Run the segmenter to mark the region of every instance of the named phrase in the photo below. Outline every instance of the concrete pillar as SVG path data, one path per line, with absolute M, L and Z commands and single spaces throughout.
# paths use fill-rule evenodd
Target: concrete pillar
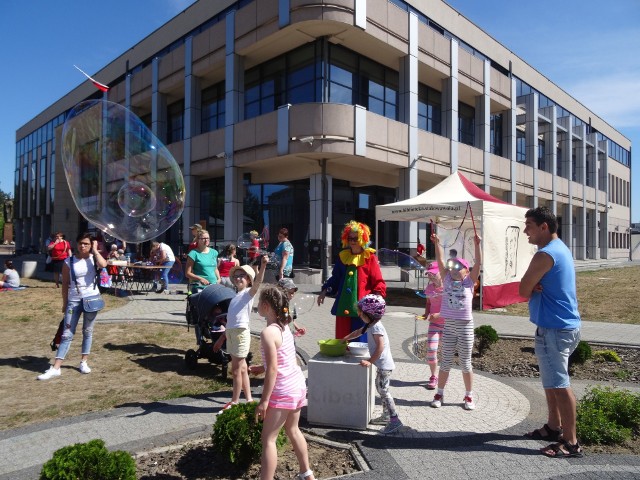
M 607 159 L 609 155 L 609 146 L 608 141 L 603 140 L 598 143 L 598 148 L 604 153 L 600 153 L 599 158 L 599 186 L 605 193 L 605 198 L 604 211 L 601 215 L 600 234 L 600 258 L 609 259 L 609 242 L 608 238 L 609 226 L 609 199 L 608 164 Z
M 183 172 L 186 191 L 185 206 L 182 216 L 182 230 L 180 234 L 180 240 L 182 244 L 188 244 L 191 240 L 190 226 L 199 221 L 198 215 L 199 185 L 198 179 L 191 174 L 192 150 L 192 138 L 200 133 L 201 105 L 201 91 L 199 78 L 194 75 L 192 70 L 193 64 L 193 37 L 189 36 L 185 41 L 185 71 L 184 94 L 183 163 Z
M 490 147 L 491 120 L 490 103 L 490 62 L 486 59 L 483 66 L 484 68 L 484 83 L 483 94 L 476 97 L 475 108 L 475 130 L 476 146 L 483 151 L 483 188 L 485 192 L 490 193 L 491 158 Z
M 441 105 L 442 109 L 443 135 L 450 139 L 450 163 L 451 173 L 457 171 L 458 167 L 458 144 L 459 140 L 458 123 L 459 112 L 458 101 L 458 42 L 452 38 L 450 42 L 451 65 L 449 74 L 451 75 L 442 81 Z
M 538 123 L 538 109 L 539 101 L 538 94 L 535 92 L 525 96 L 525 106 L 526 110 L 525 119 L 525 131 L 526 165 L 533 169 L 533 208 L 538 207 L 538 136 L 539 132 Z
M 224 219 L 224 239 L 236 239 L 243 233 L 243 177 L 241 169 L 234 165 L 234 140 L 235 124 L 244 119 L 244 59 L 235 53 L 235 11 L 231 11 L 225 18 L 226 26 L 225 61 L 225 117 L 224 150 L 226 154 L 225 161 L 225 196 Z
M 589 236 L 591 240 L 590 243 L 589 241 L 591 258 L 595 259 L 600 258 L 599 245 L 599 241 L 600 235 L 599 231 L 600 227 L 599 223 L 598 200 L 599 187 L 598 182 L 598 145 L 597 134 L 592 131 L 588 136 L 588 140 L 591 145 L 587 150 L 588 160 L 588 179 L 590 179 L 591 185 L 595 190 L 595 206 L 592 212 L 592 218 L 590 234 Z
M 587 214 L 586 191 L 586 153 L 587 149 L 586 142 L 586 125 L 582 124 L 572 128 L 576 139 L 575 143 L 576 155 L 576 182 L 578 185 L 575 194 L 583 199 L 578 205 L 576 217 L 576 259 L 587 259 L 587 244 L 588 240 L 587 233 Z
M 408 125 L 408 155 L 406 168 L 401 169 L 399 177 L 399 199 L 406 199 L 415 197 L 418 192 L 418 173 L 416 160 L 418 156 L 418 40 L 418 18 L 414 13 L 410 13 L 408 18 L 409 22 L 409 54 L 401 59 L 400 72 L 400 92 L 401 120 Z M 399 247 L 414 252 L 417 245 L 417 222 L 399 222 Z
M 561 238 L 567 246 L 574 256 L 573 228 L 573 209 L 571 204 L 565 204 L 562 208 L 562 222 L 561 226 L 562 236 Z
M 543 136 L 545 144 L 544 156 L 545 160 L 545 171 L 552 174 L 552 193 L 551 208 L 554 214 L 558 216 L 558 197 L 557 193 L 558 185 L 557 177 L 558 165 L 557 153 L 558 131 L 558 126 L 556 116 L 556 106 L 552 105 L 541 109 L 543 115 L 551 121 L 543 126 Z
M 152 61 L 152 112 L 151 129 L 153 133 L 161 142 L 166 143 L 166 133 L 167 111 L 166 96 L 159 91 L 159 58 L 155 57 Z
M 510 189 L 505 200 L 512 204 L 517 204 L 516 186 L 517 174 L 517 164 L 516 160 L 517 142 L 516 127 L 517 117 L 516 104 L 517 106 L 516 85 L 516 80 L 513 76 L 510 81 L 511 87 L 511 92 L 510 109 L 506 111 L 503 116 L 503 136 L 504 156 L 510 160 Z

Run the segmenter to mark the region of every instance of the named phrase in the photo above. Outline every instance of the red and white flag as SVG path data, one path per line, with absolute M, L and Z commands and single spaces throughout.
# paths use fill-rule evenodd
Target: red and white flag
M 110 88 L 106 85 L 101 83 L 94 79 L 81 69 L 77 66 L 75 65 L 73 66 L 88 78 L 98 89 L 104 92 L 107 92 Z

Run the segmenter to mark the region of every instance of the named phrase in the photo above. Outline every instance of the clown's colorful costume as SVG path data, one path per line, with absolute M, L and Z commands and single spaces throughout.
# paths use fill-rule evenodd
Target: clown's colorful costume
M 369 227 L 361 223 L 350 222 L 343 231 L 342 238 L 343 246 L 347 246 L 347 238 L 349 233 L 358 233 L 359 243 L 364 249 L 360 254 L 353 254 L 350 248 L 346 248 L 340 252 L 339 257 L 334 266 L 331 277 L 325 282 L 322 288 L 328 295 L 337 297 L 330 312 L 336 316 L 335 338 L 343 338 L 355 330 L 364 326 L 364 322 L 358 317 L 357 306 L 357 301 L 369 293 L 376 293 L 382 296 L 386 296 L 386 287 L 374 249 L 365 247 L 369 242 Z M 367 342 L 367 333 L 352 341 Z

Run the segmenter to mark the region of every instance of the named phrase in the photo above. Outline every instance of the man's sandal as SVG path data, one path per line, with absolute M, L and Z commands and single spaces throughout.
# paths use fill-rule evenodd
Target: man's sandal
M 542 440 L 557 441 L 561 439 L 562 434 L 562 430 L 554 430 L 549 427 L 548 424 L 544 424 L 541 429 L 537 429 L 531 432 L 523 434 L 524 436 L 530 439 L 535 440 Z M 539 430 L 544 430 L 546 433 L 546 435 L 542 435 Z
M 580 458 L 584 456 L 583 450 L 578 442 L 574 445 L 571 444 L 566 441 L 562 441 L 557 443 L 548 445 L 548 446 L 539 450 L 544 455 L 551 458 Z

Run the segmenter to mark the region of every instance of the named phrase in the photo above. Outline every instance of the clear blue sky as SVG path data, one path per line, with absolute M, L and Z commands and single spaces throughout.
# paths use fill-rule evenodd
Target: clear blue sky
M 532 2 L 505 0 L 447 0 L 450 5 L 604 119 L 631 140 L 636 150 L 640 149 L 640 56 L 637 51 L 640 40 L 640 0 L 634 0 L 539 0 Z M 76 64 L 91 75 L 191 4 L 194 0 L 114 0 L 101 4 L 84 0 L 62 0 L 55 2 L 40 0 L 0 1 L 0 31 L 4 42 L 0 62 L 5 68 L 0 77 L 0 189 L 12 193 L 15 162 L 15 131 L 41 111 L 85 80 L 71 65 Z M 640 222 L 640 169 L 633 168 L 632 221 Z

